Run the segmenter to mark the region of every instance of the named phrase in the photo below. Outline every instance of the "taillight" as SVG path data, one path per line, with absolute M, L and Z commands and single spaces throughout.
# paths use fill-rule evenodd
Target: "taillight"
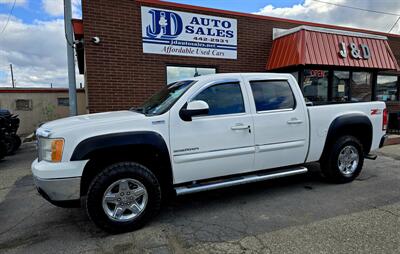
M 383 115 L 382 126 L 382 130 L 385 130 L 383 131 L 387 130 L 388 122 L 388 110 L 385 108 L 383 111 Z

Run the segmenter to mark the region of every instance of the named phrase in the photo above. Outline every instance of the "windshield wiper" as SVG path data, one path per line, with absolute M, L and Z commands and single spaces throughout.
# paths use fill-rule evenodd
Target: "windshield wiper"
M 135 112 L 146 114 L 144 112 L 144 108 L 142 107 L 136 107 L 138 108 L 133 107 L 128 110 L 132 111 L 136 111 Z

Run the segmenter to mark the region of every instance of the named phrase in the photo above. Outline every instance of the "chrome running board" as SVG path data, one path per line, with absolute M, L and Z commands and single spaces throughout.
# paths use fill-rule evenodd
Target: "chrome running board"
M 266 173 L 262 174 L 254 174 L 224 179 L 217 181 L 213 181 L 185 186 L 180 186 L 175 188 L 176 194 L 179 195 L 184 195 L 199 192 L 217 189 L 227 187 L 239 185 L 261 181 L 279 178 L 301 174 L 308 172 L 307 168 L 301 166 L 301 167 L 290 168 L 283 171 Z

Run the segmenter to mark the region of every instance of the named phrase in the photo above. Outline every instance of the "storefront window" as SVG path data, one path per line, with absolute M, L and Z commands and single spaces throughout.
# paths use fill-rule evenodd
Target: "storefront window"
M 397 76 L 379 75 L 378 75 L 377 79 L 376 94 L 376 98 L 377 100 L 386 101 L 393 101 L 397 100 L 397 82 L 398 78 Z
M 344 102 L 349 101 L 349 92 L 350 76 L 350 72 L 348 71 L 335 71 L 333 72 L 332 93 L 332 101 L 337 102 Z
M 364 101 L 371 101 L 372 88 L 371 81 L 371 73 L 365 72 L 353 72 L 352 74 L 351 87 L 351 99 L 353 102 Z
M 167 66 L 167 83 L 169 84 L 176 81 L 183 79 L 188 79 L 199 76 L 204 75 L 211 74 L 215 74 L 217 69 L 213 68 L 193 67 L 173 66 Z
M 328 99 L 328 73 L 330 73 L 326 70 L 314 70 L 306 69 L 304 71 L 303 92 L 306 99 L 313 102 L 326 102 Z

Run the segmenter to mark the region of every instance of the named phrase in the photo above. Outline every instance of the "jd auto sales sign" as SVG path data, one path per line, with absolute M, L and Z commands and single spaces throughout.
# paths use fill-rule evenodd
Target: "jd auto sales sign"
M 142 32 L 143 52 L 146 53 L 202 57 L 233 59 L 237 59 L 237 23 L 236 19 L 232 19 L 191 13 L 152 8 L 143 6 L 141 9 L 142 25 Z

